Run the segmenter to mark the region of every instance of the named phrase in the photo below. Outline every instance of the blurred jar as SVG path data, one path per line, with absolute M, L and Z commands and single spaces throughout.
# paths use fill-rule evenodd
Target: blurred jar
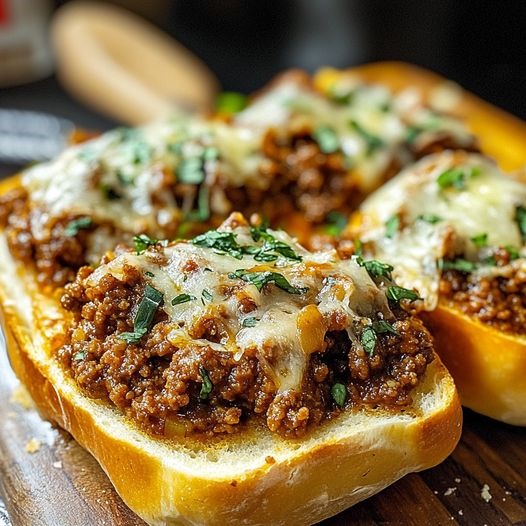
M 0 0 L 0 86 L 4 86 L 24 83 L 41 78 L 51 73 L 53 65 L 51 50 L 48 33 L 48 23 L 51 10 L 51 3 L 47 0 Z

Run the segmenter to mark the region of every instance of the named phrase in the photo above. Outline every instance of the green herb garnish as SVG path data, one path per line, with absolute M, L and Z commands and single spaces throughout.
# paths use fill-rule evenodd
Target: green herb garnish
M 302 261 L 302 257 L 294 252 L 294 250 L 286 243 L 277 239 L 267 231 L 266 227 L 250 227 L 251 238 L 256 242 L 262 239 L 264 242 L 262 246 L 258 247 L 242 247 L 244 253 L 252 255 L 256 261 L 275 261 L 279 255 L 294 261 Z
M 205 175 L 202 157 L 190 157 L 181 160 L 176 170 L 177 180 L 182 183 L 187 184 L 199 184 L 204 181 Z
M 243 320 L 242 325 L 244 327 L 254 327 L 256 324 L 258 320 L 254 317 L 248 317 Z
M 201 185 L 198 196 L 197 209 L 192 210 L 187 214 L 186 219 L 193 221 L 197 221 L 204 222 L 210 218 L 209 195 L 209 188 L 204 185 Z
M 392 325 L 384 320 L 380 320 L 372 323 L 372 327 L 373 329 L 377 334 L 388 333 L 398 336 L 400 336 L 398 332 L 396 331 Z
M 372 153 L 384 146 L 384 141 L 378 137 L 372 134 L 366 130 L 356 121 L 352 120 L 349 124 L 354 131 L 363 139 L 366 144 L 367 148 L 367 155 L 371 155 Z
M 377 343 L 377 335 L 375 331 L 372 326 L 368 326 L 364 328 L 361 334 L 360 340 L 364 350 L 370 357 L 373 354 Z
M 130 176 L 125 175 L 122 171 L 118 170 L 116 173 L 116 176 L 119 183 L 124 186 L 130 186 L 134 184 L 134 179 Z
M 148 271 L 145 271 L 145 275 L 151 278 L 155 277 L 155 276 L 152 272 Z
M 519 250 L 517 248 L 510 245 L 506 245 L 504 248 L 508 254 L 510 258 L 510 260 L 515 260 L 519 258 L 520 256 Z
M 485 247 L 487 246 L 488 238 L 488 234 L 486 233 L 482 233 L 471 238 L 471 240 L 475 246 L 480 248 Z
M 452 168 L 445 171 L 440 174 L 437 179 L 437 183 L 441 189 L 446 189 L 452 187 L 458 190 L 466 190 L 466 183 L 468 179 L 480 175 L 481 171 L 479 167 L 465 167 L 463 168 Z
M 143 141 L 138 141 L 134 143 L 132 151 L 132 160 L 134 164 L 143 164 L 150 160 L 152 151 L 151 147 L 147 143 Z
M 124 332 L 119 335 L 119 337 L 128 343 L 138 343 L 151 327 L 154 317 L 163 300 L 163 294 L 151 286 L 147 284 L 145 288 L 144 296 L 139 304 L 137 312 L 134 319 L 134 328 L 133 332 Z
M 377 260 L 365 260 L 359 255 L 356 260 L 359 265 L 365 268 L 371 277 L 382 277 L 390 278 L 394 267 L 388 264 L 383 263 Z
M 326 216 L 327 222 L 325 228 L 326 233 L 332 236 L 338 236 L 343 232 L 347 225 L 347 217 L 341 213 L 336 211 L 332 211 Z
M 80 230 L 85 230 L 90 228 L 94 224 L 91 218 L 87 216 L 83 216 L 85 217 L 80 217 L 69 222 L 66 226 L 64 230 L 64 234 L 69 237 L 73 237 L 77 235 Z
M 523 239 L 526 239 L 526 207 L 520 205 L 516 207 L 515 212 L 515 221 L 517 222 Z
M 264 286 L 268 284 L 273 283 L 279 288 L 291 294 L 302 294 L 308 291 L 308 287 L 293 287 L 283 275 L 272 271 L 258 272 L 251 272 L 243 269 L 239 269 L 227 276 L 232 279 L 237 278 L 254 285 L 260 292 Z
M 202 381 L 201 389 L 199 395 L 199 399 L 203 401 L 208 399 L 213 389 L 213 384 L 210 379 L 208 371 L 203 367 L 199 365 L 199 373 L 201 377 Z
M 340 383 L 334 383 L 331 388 L 331 395 L 335 403 L 340 407 L 344 407 L 346 402 L 347 396 L 347 390 L 344 384 Z
M 406 299 L 412 302 L 421 299 L 415 291 L 394 285 L 387 287 L 386 297 L 393 301 L 398 302 L 401 300 Z
M 443 220 L 440 216 L 433 214 L 421 214 L 415 219 L 420 220 L 431 224 L 435 224 Z
M 141 234 L 133 237 L 133 241 L 135 250 L 137 255 L 142 254 L 148 247 L 156 245 L 160 241 L 150 237 L 146 234 Z
M 340 142 L 338 137 L 333 129 L 327 126 L 320 126 L 314 130 L 313 137 L 317 143 L 320 149 L 323 153 L 328 154 L 336 152 L 340 147 Z
M 400 219 L 397 215 L 393 215 L 386 221 L 385 226 L 385 236 L 388 238 L 392 239 L 395 235 L 399 229 L 400 223 Z
M 211 293 L 208 290 L 204 289 L 203 290 L 201 296 L 201 301 L 204 306 L 205 304 L 205 300 L 211 303 L 213 301 L 213 297 Z
M 196 299 L 196 297 L 185 293 L 182 293 L 171 300 L 171 303 L 173 306 L 185 303 Z
M 246 95 L 236 92 L 223 92 L 218 94 L 215 103 L 216 110 L 221 113 L 231 115 L 237 113 L 241 111 L 247 106 L 248 102 L 248 98 Z
M 237 242 L 235 233 L 229 232 L 222 232 L 215 230 L 211 230 L 194 238 L 192 241 L 193 245 L 215 249 L 218 253 L 227 254 L 239 260 L 243 258 L 243 249 Z
M 81 361 L 85 359 L 87 355 L 87 351 L 83 350 L 84 351 L 80 351 L 74 354 L 72 358 L 73 361 Z
M 444 270 L 455 270 L 467 273 L 472 272 L 477 269 L 477 264 L 471 261 L 460 258 L 454 260 L 448 261 L 443 261 L 440 267 Z

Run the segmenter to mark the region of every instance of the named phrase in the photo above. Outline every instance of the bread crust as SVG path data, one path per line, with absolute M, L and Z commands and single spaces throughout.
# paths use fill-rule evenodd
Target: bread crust
M 424 321 L 434 336 L 437 351 L 455 380 L 463 405 L 480 413 L 510 424 L 526 426 L 526 340 L 522 336 L 504 333 L 463 313 L 457 308 L 441 300 L 435 311 L 423 315 Z

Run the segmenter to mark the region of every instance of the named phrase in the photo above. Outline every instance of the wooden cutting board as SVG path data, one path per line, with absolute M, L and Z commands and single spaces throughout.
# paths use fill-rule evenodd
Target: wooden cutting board
M 526 429 L 507 426 L 466 411 L 463 437 L 455 452 L 439 467 L 407 476 L 374 497 L 325 522 L 322 526 L 363 525 L 457 525 L 526 525 Z M 145 524 L 125 506 L 94 459 L 66 433 L 41 420 L 35 410 L 29 407 L 9 366 L 5 353 L 0 349 L 0 489 L 9 518 L 5 514 L 0 500 L 0 525 L 25 526 L 90 526 L 94 525 L 137 526 Z

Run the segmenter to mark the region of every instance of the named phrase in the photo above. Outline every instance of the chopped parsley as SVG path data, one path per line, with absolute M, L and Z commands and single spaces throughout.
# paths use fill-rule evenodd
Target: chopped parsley
M 441 266 L 442 270 L 455 270 L 467 273 L 472 272 L 477 269 L 477 263 L 460 258 L 457 259 L 448 261 L 442 261 Z
M 385 226 L 385 236 L 388 238 L 392 239 L 395 235 L 399 229 L 400 223 L 400 219 L 397 215 L 393 215 L 386 221 Z
M 364 328 L 361 334 L 360 340 L 364 350 L 370 357 L 373 354 L 377 343 L 377 335 L 375 331 L 372 326 L 368 326 Z
M 138 307 L 138 309 L 134 319 L 134 328 L 133 332 L 124 332 L 119 335 L 119 338 L 131 344 L 138 343 L 151 327 L 154 317 L 163 300 L 163 294 L 150 285 L 146 285 L 144 295 Z
M 268 284 L 273 283 L 279 288 L 291 294 L 303 294 L 309 289 L 305 287 L 294 287 L 289 282 L 282 274 L 270 271 L 258 272 L 252 272 L 242 269 L 239 269 L 232 273 L 227 276 L 232 279 L 237 278 L 254 285 L 260 292 L 264 286 Z
M 81 361 L 85 359 L 87 355 L 87 351 L 83 350 L 84 351 L 80 351 L 74 354 L 72 358 L 73 361 Z
M 326 154 L 334 153 L 339 150 L 340 146 L 340 142 L 338 137 L 333 129 L 328 126 L 320 126 L 313 131 L 313 137 L 317 143 L 321 151 Z
M 69 222 L 66 226 L 64 230 L 64 234 L 69 237 L 73 237 L 78 234 L 80 230 L 85 230 L 91 228 L 93 225 L 92 217 L 84 216 L 75 219 Z
M 146 234 L 141 234 L 133 237 L 133 241 L 135 250 L 137 255 L 141 255 L 148 247 L 156 245 L 160 241 L 150 237 Z
M 206 289 L 203 289 L 201 296 L 201 301 L 204 306 L 205 304 L 205 300 L 209 302 L 210 303 L 213 301 L 213 297 L 211 293 Z
M 421 126 L 411 125 L 407 127 L 405 139 L 408 144 L 412 144 L 417 138 L 424 130 Z
M 466 167 L 460 168 L 454 167 L 443 172 L 438 176 L 437 181 L 438 186 L 442 189 L 453 188 L 459 190 L 465 190 L 467 181 L 469 179 L 480 175 L 481 171 L 479 167 Z
M 415 291 L 394 285 L 387 287 L 386 297 L 393 301 L 398 302 L 402 300 L 406 299 L 412 302 L 421 299 Z
M 254 327 L 256 324 L 258 320 L 254 317 L 248 317 L 244 319 L 242 323 L 242 326 L 247 328 Z
M 515 260 L 519 258 L 520 256 L 519 250 L 517 248 L 510 245 L 506 245 L 504 248 L 508 254 L 510 258 L 510 260 Z
M 471 238 L 471 240 L 475 246 L 480 248 L 485 247 L 487 246 L 488 242 L 488 234 L 486 233 L 482 233 L 480 234 L 475 236 Z
M 181 160 L 176 170 L 177 180 L 182 183 L 187 184 L 199 184 L 203 182 L 205 177 L 203 162 L 202 157 L 190 157 Z
M 155 277 L 155 276 L 152 272 L 148 271 L 145 271 L 145 275 L 151 278 Z
M 372 327 L 373 329 L 377 334 L 388 333 L 399 336 L 399 334 L 390 323 L 389 323 L 384 320 L 380 320 L 372 323 Z
M 186 219 L 193 221 L 197 221 L 204 222 L 210 218 L 209 193 L 209 188 L 204 185 L 200 186 L 197 202 L 197 209 L 192 210 L 187 214 Z
M 515 220 L 517 223 L 523 239 L 526 239 L 526 207 L 520 205 L 516 207 L 515 212 Z
M 294 261 L 302 261 L 302 257 L 294 252 L 294 250 L 286 243 L 277 239 L 271 234 L 267 230 L 265 227 L 250 227 L 251 238 L 257 243 L 261 239 L 265 241 L 261 247 L 243 247 L 244 252 L 253 256 L 256 261 L 275 261 L 279 255 Z
M 421 214 L 415 219 L 420 220 L 431 224 L 435 224 L 443 220 L 440 216 L 433 214 Z
M 363 139 L 366 144 L 367 151 L 367 155 L 370 155 L 376 151 L 384 146 L 384 142 L 378 137 L 365 130 L 357 121 L 353 120 L 349 124 L 352 129 Z
M 185 293 L 182 293 L 171 300 L 171 303 L 173 306 L 185 303 L 194 300 L 196 300 L 196 297 Z
M 130 186 L 134 184 L 134 181 L 132 177 L 124 174 L 121 170 L 117 170 L 116 175 L 118 181 L 121 185 L 126 186 Z
M 133 143 L 132 154 L 132 159 L 134 164 L 143 164 L 149 161 L 151 157 L 152 152 L 151 148 L 146 142 L 137 140 Z
M 192 240 L 192 243 L 197 246 L 205 247 L 214 249 L 217 252 L 221 254 L 227 254 L 239 260 L 243 258 L 243 249 L 237 242 L 235 233 L 229 232 L 222 232 L 215 230 L 211 230 L 198 236 Z
M 344 407 L 347 399 L 347 390 L 344 384 L 340 383 L 334 383 L 331 388 L 331 395 L 335 403 L 340 407 Z
M 383 263 L 377 260 L 365 260 L 359 255 L 356 260 L 359 265 L 365 268 L 371 277 L 382 277 L 391 278 L 391 273 L 394 269 L 394 267 L 388 264 Z
M 326 216 L 327 222 L 325 228 L 326 233 L 332 236 L 338 236 L 343 232 L 347 225 L 347 220 L 346 216 L 341 213 L 337 211 L 332 211 Z
M 201 388 L 199 395 L 199 399 L 202 401 L 207 400 L 213 389 L 213 384 L 211 380 L 208 372 L 205 368 L 200 365 L 199 368 L 199 373 L 201 377 L 202 381 Z
M 294 252 L 294 250 L 286 243 L 277 239 L 263 228 L 259 227 L 251 227 L 250 231 L 253 240 L 256 242 L 263 240 L 263 244 L 258 246 L 252 246 L 240 245 L 237 241 L 237 235 L 231 232 L 221 232 L 216 230 L 212 230 L 198 236 L 192 241 L 195 245 L 214 249 L 217 253 L 230 255 L 236 259 L 241 260 L 244 255 L 252 255 L 256 261 L 265 262 L 275 261 L 280 255 L 288 259 L 295 261 L 301 261 L 302 257 Z
M 248 98 L 246 95 L 236 92 L 223 92 L 218 94 L 215 103 L 216 110 L 221 113 L 232 115 L 241 111 L 247 106 L 248 102 Z

